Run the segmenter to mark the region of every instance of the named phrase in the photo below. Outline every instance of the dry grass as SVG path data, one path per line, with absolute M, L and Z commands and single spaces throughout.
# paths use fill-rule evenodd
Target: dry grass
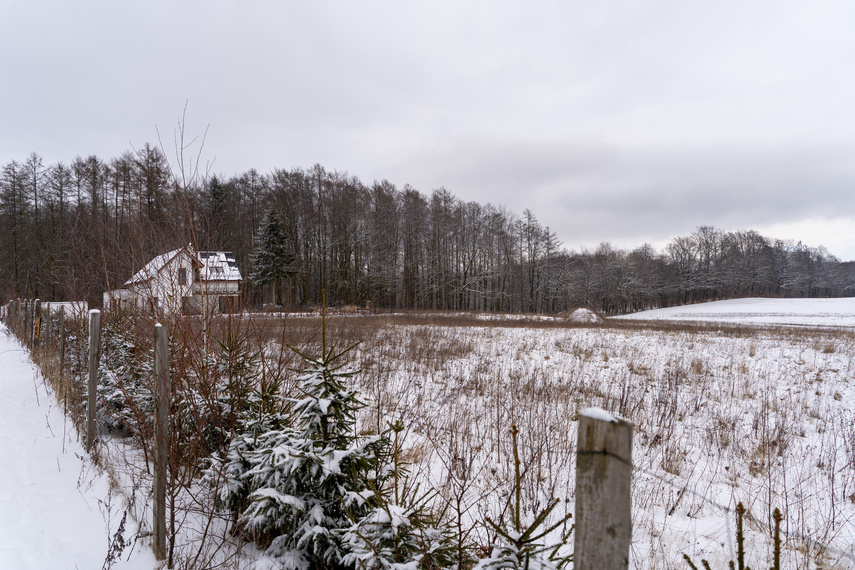
M 726 521 L 728 515 L 716 506 L 741 499 L 759 522 L 769 520 L 774 507 L 784 507 L 791 536 L 789 567 L 799 565 L 792 550 L 811 541 L 837 544 L 855 525 L 855 418 L 850 402 L 855 398 L 855 334 L 848 330 L 609 320 L 597 325 L 577 324 L 554 318 L 413 312 L 398 314 L 334 314 L 327 322 L 327 341 L 341 348 L 357 343 L 351 363 L 364 372 L 357 379 L 367 406 L 359 419 L 360 433 L 377 433 L 395 418 L 404 421 L 405 456 L 414 475 L 472 523 L 501 516 L 510 495 L 510 425 L 520 427 L 520 453 L 525 470 L 522 493 L 525 510 L 534 513 L 553 497 L 567 500 L 555 513 L 573 511 L 576 417 L 581 408 L 600 406 L 632 421 L 635 427 L 634 529 L 633 560 L 637 568 L 672 567 L 685 551 L 704 541 L 714 550 L 728 539 L 725 525 L 710 536 L 689 536 L 686 520 Z M 210 339 L 225 339 L 231 326 L 244 331 L 255 350 L 262 350 L 283 376 L 299 362 L 288 346 L 317 353 L 322 325 L 319 315 L 262 314 L 214 319 L 207 333 Z M 74 409 L 80 409 L 82 392 L 69 373 L 54 388 Z M 187 319 L 184 334 L 189 342 L 202 337 L 201 320 Z M 140 338 L 152 338 L 151 319 L 139 319 L 135 326 Z M 81 351 L 69 351 L 66 367 L 82 371 Z M 38 355 L 48 378 L 57 377 L 55 360 Z M 749 532 L 758 545 L 766 544 L 764 527 L 756 526 Z M 852 567 L 830 553 L 825 567 Z
M 789 532 L 816 540 L 830 540 L 852 528 L 854 509 L 830 508 L 855 492 L 855 456 L 842 432 L 845 421 L 828 422 L 831 415 L 855 421 L 851 408 L 844 403 L 855 395 L 851 386 L 855 339 L 849 330 L 613 321 L 589 327 L 560 321 L 508 318 L 485 321 L 473 315 L 408 314 L 356 319 L 345 317 L 331 319 L 343 334 L 364 339 L 353 358 L 364 371 L 360 383 L 365 393 L 372 395 L 364 421 L 378 429 L 389 415 L 404 420 L 423 476 L 442 489 L 448 475 L 442 473 L 457 455 L 473 469 L 471 499 L 482 501 L 491 517 L 507 497 L 508 426 L 519 424 L 524 464 L 529 465 L 524 500 L 531 513 L 549 497 L 569 497 L 572 505 L 576 414 L 581 407 L 598 406 L 615 412 L 635 423 L 637 467 L 696 490 L 694 494 L 674 495 L 670 484 L 651 476 L 635 480 L 635 567 L 650 567 L 650 560 L 679 560 L 681 532 L 662 527 L 661 516 L 703 517 L 724 521 L 728 515 L 716 507 L 733 497 L 745 501 L 760 522 L 770 518 L 775 506 L 786 506 Z M 752 528 L 756 544 L 764 544 L 763 527 Z M 727 541 L 725 528 L 711 543 Z M 730 496 L 721 496 L 720 485 L 733 489 Z

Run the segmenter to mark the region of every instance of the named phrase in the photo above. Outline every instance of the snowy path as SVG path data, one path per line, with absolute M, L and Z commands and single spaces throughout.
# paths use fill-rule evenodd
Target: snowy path
M 0 325 L 0 386 L 3 396 L 0 400 L 0 570 L 45 569 L 98 569 L 104 566 L 108 548 L 106 507 L 109 488 L 106 476 L 97 472 L 92 466 L 70 423 L 66 423 L 62 412 L 26 352 L 10 334 L 4 325 Z M 127 570 L 153 569 L 156 565 L 149 546 L 143 543 L 135 545 L 128 562 L 128 550 L 112 568 Z M 111 530 L 115 531 L 122 517 L 121 500 L 113 498 Z

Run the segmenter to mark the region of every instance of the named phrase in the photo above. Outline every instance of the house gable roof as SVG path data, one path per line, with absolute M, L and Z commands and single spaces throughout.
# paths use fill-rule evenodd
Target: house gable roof
M 198 257 L 201 264 L 200 279 L 204 281 L 242 281 L 242 277 L 233 253 L 220 251 L 199 251 Z
M 160 255 L 154 258 L 124 284 L 125 287 L 147 282 L 155 277 L 183 252 L 188 256 L 195 268 L 199 269 L 199 278 L 203 281 L 242 281 L 242 277 L 233 254 L 229 252 L 215 251 L 204 251 L 195 256 L 186 246 Z
M 145 282 L 153 278 L 167 266 L 171 261 L 179 256 L 183 251 L 190 259 L 192 263 L 194 260 L 198 267 L 198 261 L 195 261 L 194 256 L 190 253 L 186 247 L 183 247 L 160 255 L 154 258 L 144 267 L 130 278 L 124 285 L 128 286 Z

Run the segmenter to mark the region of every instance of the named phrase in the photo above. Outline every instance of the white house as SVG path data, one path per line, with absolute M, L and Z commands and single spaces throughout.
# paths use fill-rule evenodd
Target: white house
M 120 289 L 104 293 L 104 309 L 133 311 L 192 314 L 239 311 L 241 307 L 240 290 L 242 278 L 233 254 L 229 252 L 206 251 L 194 254 L 192 248 L 184 247 L 155 257 L 143 268 L 131 277 Z

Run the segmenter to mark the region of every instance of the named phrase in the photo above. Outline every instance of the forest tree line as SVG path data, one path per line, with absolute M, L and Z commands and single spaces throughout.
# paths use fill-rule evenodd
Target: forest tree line
M 298 308 L 317 304 L 325 288 L 329 304 L 386 308 L 558 313 L 582 306 L 610 315 L 700 301 L 749 296 L 818 297 L 855 296 L 855 265 L 841 262 L 823 248 L 764 237 L 753 230 L 727 231 L 704 225 L 690 235 L 674 238 L 662 252 L 646 244 L 627 252 L 605 243 L 593 250 L 568 251 L 529 209 L 519 214 L 498 206 L 462 201 L 443 187 L 426 194 L 407 185 L 400 188 L 385 180 L 365 184 L 356 177 L 315 165 L 308 169 L 275 170 L 263 176 L 253 169 L 236 176 L 180 177 L 159 147 L 148 145 L 106 161 L 94 155 L 48 166 L 37 153 L 4 164 L 0 177 L 0 293 L 6 299 L 16 296 L 59 301 L 85 299 L 97 307 L 103 291 L 119 287 L 155 255 L 189 244 L 197 250 L 233 251 L 245 279 L 243 296 L 251 307 L 267 302 Z

